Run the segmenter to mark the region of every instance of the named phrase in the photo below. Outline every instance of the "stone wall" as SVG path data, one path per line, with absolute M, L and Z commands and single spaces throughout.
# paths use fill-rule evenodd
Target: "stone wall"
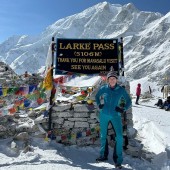
M 56 104 L 52 109 L 52 130 L 49 135 L 56 140 L 56 142 L 62 143 L 67 145 L 71 145 L 75 144 L 80 146 L 89 145 L 100 145 L 99 135 L 100 130 L 99 125 L 99 111 L 96 105 L 95 100 L 95 95 L 97 91 L 101 84 L 99 81 L 98 87 L 93 92 L 89 98 L 94 101 L 93 106 L 85 102 L 81 103 L 81 102 L 77 103 L 61 102 Z M 125 141 L 127 137 L 129 142 L 127 148 L 124 148 L 126 153 L 131 155 L 135 157 L 141 157 L 143 145 L 135 139 L 137 132 L 133 127 L 133 122 L 132 107 L 127 112 L 127 122 L 123 125 L 127 125 L 127 128 L 124 132 L 124 147 L 126 142 Z M 40 125 L 48 132 L 48 117 L 41 116 L 34 120 L 35 124 Z M 115 141 L 115 133 L 110 123 L 108 126 L 108 142 L 111 147 L 114 147 Z M 128 81 L 123 85 L 125 85 L 126 90 L 130 93 L 130 87 Z M 123 120 L 123 114 L 122 116 L 122 122 Z

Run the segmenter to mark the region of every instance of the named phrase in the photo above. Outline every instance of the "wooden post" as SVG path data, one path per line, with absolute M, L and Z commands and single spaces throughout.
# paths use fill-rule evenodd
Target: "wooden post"
M 49 125 L 48 129 L 49 131 L 53 128 L 51 128 L 52 120 L 51 116 L 52 112 L 53 98 L 52 92 L 53 88 L 51 91 L 50 102 L 49 117 Z M 52 52 L 52 58 L 51 69 L 52 67 L 51 71 L 52 81 L 53 79 L 53 73 L 54 59 L 55 45 L 54 41 L 54 37 L 52 37 L 52 42 L 51 46 Z
M 123 48 L 123 37 L 120 38 L 121 40 L 120 44 L 121 48 L 121 58 L 122 64 L 121 62 L 122 72 L 122 76 L 124 76 L 124 61 Z

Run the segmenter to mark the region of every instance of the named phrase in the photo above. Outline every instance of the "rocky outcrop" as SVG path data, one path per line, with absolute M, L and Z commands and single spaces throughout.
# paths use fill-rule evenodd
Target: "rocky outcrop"
M 39 74 L 34 73 L 36 74 L 29 75 L 29 77 L 25 78 L 23 73 L 23 75 L 18 75 L 9 67 L 10 66 L 4 63 L 5 62 L 0 61 L 0 85 L 3 87 L 19 87 L 25 85 L 36 85 L 43 80 L 43 76 L 42 78 Z

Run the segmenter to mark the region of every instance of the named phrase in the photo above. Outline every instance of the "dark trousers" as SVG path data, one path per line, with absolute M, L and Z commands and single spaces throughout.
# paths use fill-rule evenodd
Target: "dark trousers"
M 108 144 L 108 140 L 106 138 L 106 141 L 104 153 L 104 157 L 107 158 L 108 158 L 109 150 Z M 127 135 L 125 135 L 123 136 L 124 142 L 124 144 L 123 149 L 126 150 L 129 143 Z M 113 154 L 113 158 L 114 162 L 117 162 L 117 159 L 118 157 L 116 153 L 116 142 L 115 144 Z M 123 131 L 126 131 L 127 129 L 127 125 L 124 125 L 123 127 Z M 115 136 L 112 135 L 111 138 L 111 140 L 115 140 Z M 126 112 L 124 115 L 124 120 L 125 122 L 127 118 L 126 117 Z M 115 132 L 114 128 L 111 122 L 112 127 L 114 131 Z
M 108 141 L 106 138 L 106 141 L 104 155 L 105 158 L 108 158 L 109 150 L 108 145 Z M 113 154 L 113 160 L 116 164 L 117 160 L 118 156 L 117 157 L 116 150 L 116 142 L 115 144 Z M 124 150 L 126 150 L 128 145 L 128 137 L 126 136 L 122 137 L 124 138 L 125 145 L 123 147 Z
M 140 97 L 141 96 L 137 95 L 136 102 L 137 105 L 139 100 Z

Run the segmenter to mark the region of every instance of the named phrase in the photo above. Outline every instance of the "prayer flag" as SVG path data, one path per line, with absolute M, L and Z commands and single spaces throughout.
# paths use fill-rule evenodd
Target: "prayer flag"
M 53 68 L 49 68 L 49 69 L 45 78 L 43 82 L 43 88 L 45 88 L 47 90 L 51 90 L 53 88 L 53 84 L 51 70 Z

